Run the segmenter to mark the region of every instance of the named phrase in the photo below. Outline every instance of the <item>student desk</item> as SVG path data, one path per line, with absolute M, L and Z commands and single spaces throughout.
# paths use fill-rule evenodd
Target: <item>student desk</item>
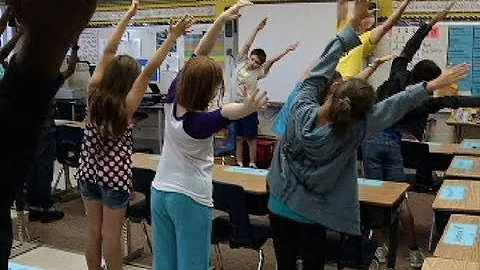
M 390 234 L 390 250 L 388 260 L 388 268 L 394 268 L 396 262 L 396 258 L 398 242 L 398 236 L 399 208 L 409 187 L 408 183 L 375 181 L 377 183 L 381 182 L 381 185 L 377 186 L 364 184 L 359 185 L 359 199 L 361 203 L 361 215 L 362 221 L 367 227 L 378 228 L 389 228 Z M 232 172 L 226 170 L 229 166 L 220 165 L 214 164 L 213 176 L 214 180 L 242 186 L 246 192 L 247 196 L 247 203 L 251 202 L 256 205 L 247 205 L 250 214 L 267 214 L 266 203 L 267 205 L 268 194 L 265 176 Z M 150 154 L 136 153 L 132 158 L 134 167 L 156 170 L 159 162 L 158 157 Z
M 438 233 L 442 234 L 450 216 L 453 214 L 467 214 L 480 216 L 480 181 L 462 180 L 445 180 L 436 196 L 431 208 L 434 210 L 435 220 L 435 225 Z M 463 192 L 458 192 L 458 188 L 464 188 Z
M 465 179 L 480 180 L 480 157 L 466 156 L 455 156 L 452 161 L 449 167 L 445 173 L 445 178 L 459 179 Z M 474 162 L 472 168 L 459 168 L 455 165 L 462 161 Z
M 459 155 L 463 155 L 480 156 L 480 140 L 478 139 L 464 139 L 455 152 L 455 154 Z M 470 146 L 467 145 L 470 144 Z M 469 147 L 464 147 L 467 146 Z
M 453 155 L 458 151 L 459 145 L 460 144 L 452 143 L 443 143 L 431 142 L 427 142 L 428 146 L 429 144 L 430 153 L 434 154 L 438 154 Z
M 423 264 L 422 269 L 423 270 L 476 270 L 480 269 L 480 263 L 474 262 L 465 261 L 449 259 L 437 258 L 429 257 L 431 258 L 426 258 Z
M 447 259 L 454 259 L 475 262 L 480 262 L 480 216 L 460 215 L 456 214 L 452 215 L 448 223 L 447 228 L 436 248 L 434 254 L 434 256 Z M 466 231 L 462 232 L 454 230 L 454 224 L 459 224 L 474 225 L 478 226 L 476 233 L 476 236 L 471 237 L 465 236 L 467 233 Z M 469 246 L 470 245 L 447 244 L 445 242 L 448 237 L 449 233 L 454 233 L 455 238 L 473 239 L 473 245 Z
M 450 118 L 446 120 L 446 124 L 450 126 L 454 126 L 455 132 L 454 136 L 455 138 L 455 142 L 459 143 L 462 141 L 465 131 L 466 128 L 480 128 L 480 124 L 475 122 L 463 122 L 457 121 L 452 117 L 450 117 Z

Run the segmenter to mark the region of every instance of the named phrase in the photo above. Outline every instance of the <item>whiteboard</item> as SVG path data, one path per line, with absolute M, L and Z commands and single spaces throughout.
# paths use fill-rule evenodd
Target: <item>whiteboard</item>
M 298 41 L 300 44 L 298 48 L 273 66 L 268 76 L 260 81 L 259 88 L 268 91 L 271 102 L 284 102 L 287 98 L 296 81 L 298 81 L 305 70 L 322 52 L 327 43 L 334 37 L 336 24 L 336 3 L 285 3 L 281 4 L 256 4 L 255 6 L 247 7 L 242 11 L 242 16 L 239 20 L 238 39 L 240 49 L 262 19 L 268 17 L 268 26 L 258 34 L 252 48 L 262 48 L 267 52 L 267 57 L 273 56 L 282 51 L 289 45 Z

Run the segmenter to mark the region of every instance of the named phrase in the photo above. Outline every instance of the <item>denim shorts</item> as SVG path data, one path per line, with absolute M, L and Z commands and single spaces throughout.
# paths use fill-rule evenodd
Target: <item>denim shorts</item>
M 129 202 L 130 194 L 125 191 L 115 190 L 111 188 L 105 187 L 86 181 L 80 182 L 81 192 L 83 199 L 89 201 L 93 200 L 97 200 L 101 201 L 104 205 L 110 209 L 114 210 L 121 209 L 127 207 Z
M 254 139 L 258 137 L 258 126 L 259 122 L 258 118 L 258 114 L 256 112 L 254 113 L 249 115 L 241 119 L 235 121 L 235 125 L 236 135 L 240 137 L 244 137 L 248 139 Z

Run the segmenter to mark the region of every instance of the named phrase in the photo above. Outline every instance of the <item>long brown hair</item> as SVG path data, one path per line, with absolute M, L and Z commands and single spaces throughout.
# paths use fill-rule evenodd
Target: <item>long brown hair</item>
M 342 136 L 351 128 L 354 120 L 364 119 L 365 115 L 372 110 L 375 103 L 376 96 L 374 90 L 370 84 L 364 80 L 355 78 L 353 78 L 344 82 L 330 93 L 330 101 L 331 103 L 329 111 L 329 117 L 333 123 L 334 134 Z
M 129 121 L 127 113 L 125 99 L 133 84 L 140 73 L 141 69 L 137 61 L 132 57 L 125 55 L 119 55 L 112 60 L 106 68 L 105 72 L 101 81 L 98 85 L 92 86 L 88 100 L 89 113 L 89 121 L 99 129 L 102 136 L 106 138 L 115 138 L 121 136 L 127 129 Z
M 211 58 L 203 56 L 198 56 L 189 60 L 186 64 L 181 74 L 176 96 L 178 104 L 185 108 L 188 111 L 204 111 L 208 106 L 211 100 L 214 99 L 219 89 L 223 84 L 223 75 L 221 67 Z

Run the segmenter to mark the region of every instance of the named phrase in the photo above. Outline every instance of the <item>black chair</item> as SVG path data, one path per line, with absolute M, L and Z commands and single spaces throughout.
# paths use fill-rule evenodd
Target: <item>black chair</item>
M 246 248 L 256 250 L 259 255 L 258 269 L 263 269 L 264 259 L 264 255 L 262 247 L 268 239 L 272 237 L 272 232 L 268 221 L 250 217 L 247 212 L 245 191 L 241 186 L 213 181 L 213 192 L 214 208 L 227 213 L 229 215 L 223 215 L 215 218 L 213 222 L 212 242 L 215 246 L 217 255 L 218 255 L 222 270 L 223 264 L 220 252 L 219 243 L 228 243 L 231 249 Z
M 225 139 L 215 138 L 214 141 L 214 157 L 220 157 L 222 160 L 222 165 L 225 165 L 225 157 L 234 156 L 235 156 L 236 152 L 236 134 L 235 125 L 236 124 L 233 123 L 229 124 L 227 130 L 228 130 L 228 134 L 226 138 Z
M 133 167 L 132 172 L 133 174 L 132 191 L 141 193 L 145 198 L 128 204 L 126 215 L 127 229 L 127 247 L 131 247 L 130 230 L 130 222 L 141 224 L 150 252 L 152 252 L 152 244 L 147 229 L 147 225 L 151 226 L 151 214 L 150 210 L 151 200 L 151 184 L 156 172 L 149 169 L 137 168 Z M 140 249 L 134 252 L 128 251 L 127 262 L 139 256 L 144 249 Z
M 62 165 L 62 169 L 57 176 L 53 189 L 54 192 L 58 187 L 59 182 L 62 175 L 64 173 L 65 188 L 65 192 L 71 192 L 70 171 L 70 167 L 78 168 L 80 164 L 79 161 L 84 130 L 78 127 L 62 126 L 56 126 L 56 157 L 57 161 Z M 68 201 L 68 198 L 63 199 Z
M 327 230 L 327 261 L 336 264 L 338 270 L 343 269 L 346 267 L 350 269 L 379 269 L 380 265 L 378 261 L 374 256 L 377 246 L 376 242 L 370 239 L 359 236 L 349 236 L 342 233 Z

